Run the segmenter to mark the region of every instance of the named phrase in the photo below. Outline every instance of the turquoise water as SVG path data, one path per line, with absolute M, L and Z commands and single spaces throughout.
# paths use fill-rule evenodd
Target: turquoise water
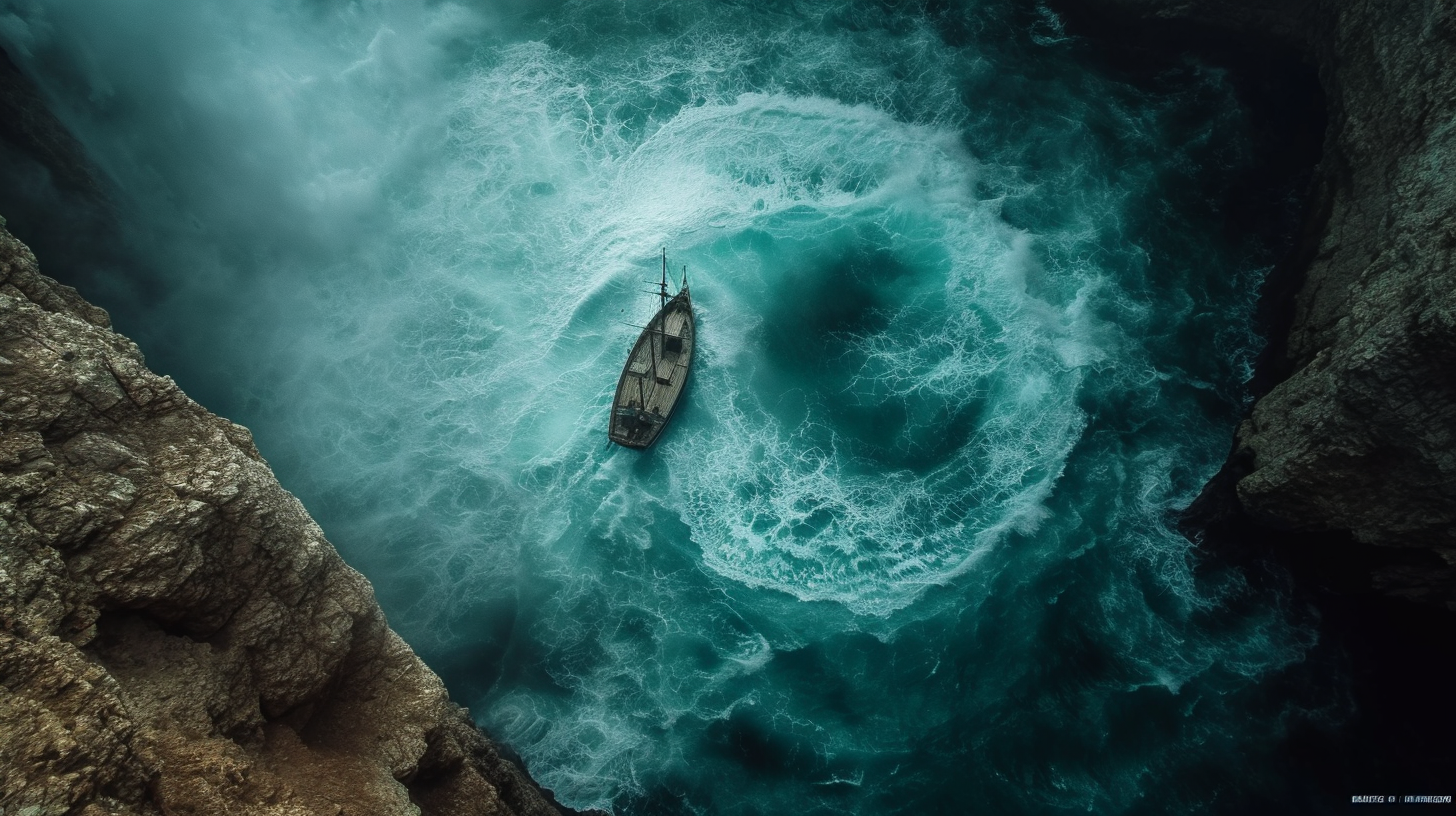
M 1154 91 L 1109 76 L 1045 7 L 990 1 L 966 4 L 585 2 L 480 6 L 428 3 L 119 4 L 79 11 L 64 4 L 12 4 L 0 23 L 4 45 L 41 83 L 117 187 L 128 239 L 148 271 L 99 281 L 96 293 L 153 361 L 211 408 L 253 428 L 261 449 L 350 561 L 371 579 L 392 623 L 564 804 L 619 813 L 1217 812 L 1244 796 L 1278 795 L 1268 764 L 1293 721 L 1318 715 L 1280 680 L 1314 645 L 1309 615 L 1198 557 L 1172 523 L 1224 459 L 1259 342 L 1251 327 L 1255 295 L 1275 249 L 1228 235 L 1219 201 L 1251 161 L 1248 118 L 1221 72 L 1189 62 Z M 701 344 L 685 404 L 656 448 L 640 453 L 605 444 L 608 403 L 663 248 L 692 280 Z

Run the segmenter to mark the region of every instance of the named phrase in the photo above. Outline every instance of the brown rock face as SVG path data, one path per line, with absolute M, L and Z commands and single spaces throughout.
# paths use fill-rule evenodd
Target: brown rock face
M 1421 564 L 1376 569 L 1372 583 L 1383 591 L 1456 609 L 1456 243 L 1456 4 L 1401 0 L 1086 0 L 1063 5 L 1149 20 L 1182 21 L 1243 40 L 1299 50 L 1318 67 L 1331 115 L 1322 160 L 1317 172 L 1309 260 L 1287 344 L 1289 376 L 1262 398 L 1239 431 L 1237 458 L 1252 464 L 1237 484 L 1238 498 L 1250 514 L 1270 525 L 1290 529 L 1350 531 L 1357 541 L 1422 553 Z
M 187 398 L 170 379 L 150 373 L 133 343 L 109 330 L 108 316 L 71 290 L 39 274 L 30 251 L 0 227 L 0 813 L 58 814 L 556 814 L 527 778 L 495 751 L 410 649 L 388 628 L 365 579 L 345 565 L 297 500 L 279 486 L 245 429 L 211 414 Z

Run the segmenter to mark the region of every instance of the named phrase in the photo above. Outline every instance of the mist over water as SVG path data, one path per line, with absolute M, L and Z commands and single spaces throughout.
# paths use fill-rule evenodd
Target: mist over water
M 1216 812 L 1238 791 L 1275 791 L 1266 764 L 1292 720 L 1327 715 L 1280 684 L 1314 642 L 1308 614 L 1198 559 L 1171 523 L 1223 461 L 1259 339 L 1251 332 L 1255 292 L 1275 250 L 1226 235 L 1217 202 L 1250 161 L 1246 116 L 1220 72 L 1190 62 L 1162 93 L 1131 87 L 1099 72 L 1046 8 L 991 1 L 938 10 L 870 3 L 722 4 L 170 3 L 140 0 L 95 6 L 11 1 L 0 7 L 0 42 L 48 94 L 115 187 L 126 235 L 145 273 L 95 272 L 95 298 L 162 370 L 210 408 L 252 428 L 263 453 L 348 559 L 371 579 L 392 623 L 561 802 L 623 813 Z M 701 342 L 685 404 L 656 448 L 642 453 L 605 444 L 607 409 L 663 246 L 691 280 Z

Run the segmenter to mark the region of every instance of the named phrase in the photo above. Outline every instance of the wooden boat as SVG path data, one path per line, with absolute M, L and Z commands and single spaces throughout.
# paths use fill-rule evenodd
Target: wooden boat
M 681 286 L 677 294 L 669 299 L 664 249 L 659 296 L 660 306 L 656 314 L 647 324 L 633 347 L 619 378 L 610 416 L 609 440 L 623 446 L 640 449 L 650 446 L 662 432 L 683 392 L 689 375 L 695 344 L 695 322 L 685 268 Z

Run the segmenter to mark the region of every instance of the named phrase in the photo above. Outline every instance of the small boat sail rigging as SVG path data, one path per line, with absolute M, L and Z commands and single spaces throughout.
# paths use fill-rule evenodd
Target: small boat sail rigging
M 630 448 L 643 449 L 653 444 L 667 423 L 685 387 L 692 361 L 695 343 L 695 324 L 685 266 L 681 286 L 674 296 L 669 299 L 665 248 L 662 255 L 662 276 L 659 284 L 659 310 L 643 329 L 634 346 L 620 375 L 611 411 L 609 437 L 611 441 Z

